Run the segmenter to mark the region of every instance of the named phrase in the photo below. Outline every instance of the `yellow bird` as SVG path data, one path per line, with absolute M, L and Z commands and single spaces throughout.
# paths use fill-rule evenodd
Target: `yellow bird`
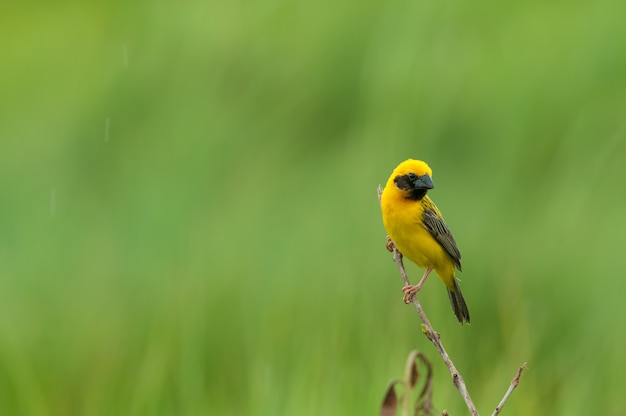
M 405 303 L 409 303 L 416 292 L 420 290 L 430 272 L 434 270 L 440 279 L 446 285 L 453 310 L 459 322 L 470 322 L 470 316 L 455 274 L 455 267 L 461 271 L 461 255 L 453 236 L 435 203 L 426 195 L 429 189 L 433 189 L 432 170 L 424 161 L 409 159 L 397 166 L 389 178 L 382 193 L 381 200 L 383 223 L 390 239 L 401 254 L 419 266 L 426 269 L 422 278 L 417 285 L 403 287 Z

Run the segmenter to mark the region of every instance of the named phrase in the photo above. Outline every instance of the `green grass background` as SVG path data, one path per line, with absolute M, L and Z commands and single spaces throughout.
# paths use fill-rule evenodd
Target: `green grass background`
M 472 315 L 472 325 L 461 327 L 455 321 L 442 284 L 432 278 L 419 297 L 483 414 L 490 414 L 522 361 L 530 367 L 502 413 L 510 415 L 623 415 L 626 354 L 624 251 L 626 247 L 626 3 L 606 0 L 564 2 L 298 1 L 263 0 L 255 2 L 20 2 L 3 5 L 0 26 L 0 415 L 376 415 L 388 381 L 402 374 L 406 356 L 412 348 L 425 351 L 435 365 L 435 406 L 458 416 L 467 411 L 436 351 L 420 332 L 416 311 L 401 302 L 401 279 L 387 251 L 376 193 L 397 163 L 409 157 L 425 159 L 434 170 L 434 197 L 463 252 L 462 287 Z M 415 281 L 422 271 L 410 264 L 409 274 Z

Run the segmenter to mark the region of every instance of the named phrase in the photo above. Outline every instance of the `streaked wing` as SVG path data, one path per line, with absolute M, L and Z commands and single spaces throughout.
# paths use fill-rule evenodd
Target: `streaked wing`
M 435 239 L 445 250 L 449 255 L 458 269 L 461 270 L 461 255 L 454 238 L 451 232 L 438 212 L 429 208 L 425 208 L 423 214 L 423 223 L 425 227 Z

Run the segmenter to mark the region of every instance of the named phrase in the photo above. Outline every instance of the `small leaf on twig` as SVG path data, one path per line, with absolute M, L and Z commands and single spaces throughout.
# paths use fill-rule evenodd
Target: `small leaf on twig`
M 419 372 L 417 366 L 417 358 L 420 353 L 416 349 L 409 354 L 405 368 L 405 379 L 412 390 L 418 382 Z
M 399 403 L 402 407 L 404 414 L 408 416 L 412 401 L 415 396 L 413 393 L 419 383 L 421 387 L 413 407 L 415 416 L 431 416 L 433 411 L 432 398 L 433 389 L 432 380 L 432 365 L 426 356 L 419 351 L 415 350 L 409 354 L 406 364 L 404 376 L 402 380 L 393 380 L 387 389 L 380 411 L 380 416 L 395 416 Z M 404 393 L 400 399 L 395 390 L 396 384 L 402 384 Z M 426 372 L 419 370 L 419 360 L 426 368 Z
M 415 411 L 415 415 L 431 415 L 433 410 L 432 399 L 433 390 L 432 379 L 432 365 L 423 353 L 418 352 L 416 357 L 420 359 L 423 363 L 427 370 L 426 373 L 426 380 L 424 381 L 424 385 L 420 393 L 416 402 Z
M 395 390 L 395 385 L 401 381 L 393 380 L 390 384 L 388 388 L 381 407 L 380 412 L 380 416 L 395 416 L 398 404 L 398 399 Z

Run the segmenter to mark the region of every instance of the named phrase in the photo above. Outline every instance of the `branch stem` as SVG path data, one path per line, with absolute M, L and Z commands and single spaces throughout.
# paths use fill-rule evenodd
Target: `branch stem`
M 515 376 L 512 380 L 510 385 L 501 401 L 497 406 L 491 416 L 498 416 L 514 389 L 518 386 L 522 373 L 527 367 L 526 362 L 519 367 Z
M 453 383 L 463 398 L 469 411 L 472 416 L 480 416 L 474 404 L 468 391 L 463 378 L 456 368 L 440 340 L 439 334 L 434 330 L 419 301 L 416 296 L 413 296 L 412 302 L 424 325 L 427 338 L 432 342 L 438 351 L 451 374 Z M 403 264 L 402 254 L 393 246 L 393 258 L 399 268 L 401 276 L 404 281 L 405 285 L 410 285 L 410 283 Z

